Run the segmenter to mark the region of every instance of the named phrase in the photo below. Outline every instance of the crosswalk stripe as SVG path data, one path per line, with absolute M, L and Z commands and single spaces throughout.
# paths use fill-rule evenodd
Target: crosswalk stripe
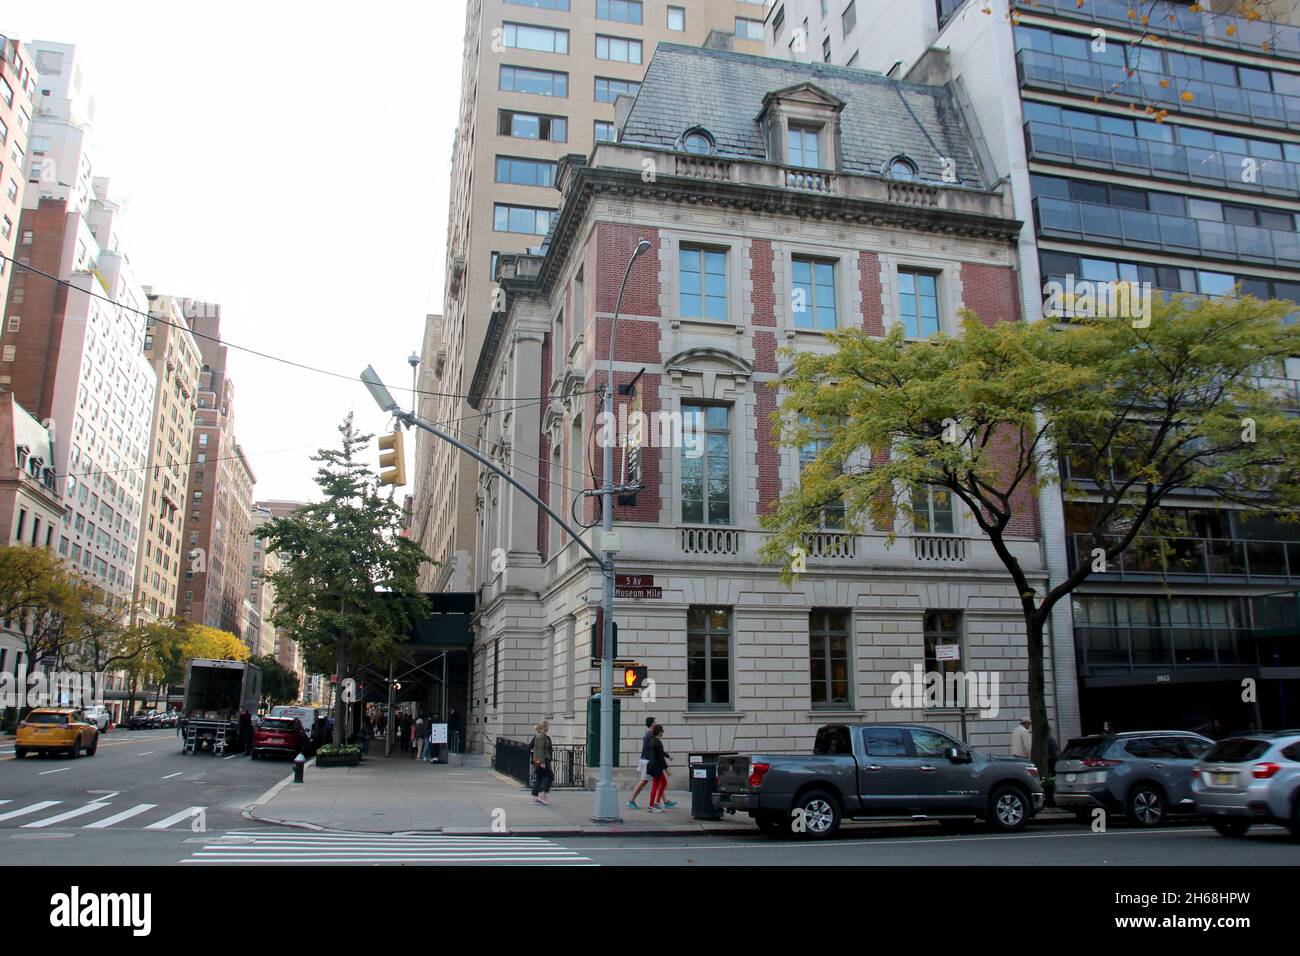
M 101 829 L 109 827 L 151 809 L 158 805 L 145 803 L 134 807 L 96 822 L 86 825 L 83 829 Z
M 7 804 L 11 802 L 13 802 L 12 801 L 5 799 L 0 799 L 0 805 Z
M 0 822 L 37 812 L 53 806 L 58 805 L 61 801 L 53 800 L 55 801 L 42 801 L 32 805 L 0 814 Z
M 436 863 L 447 864 L 596 865 L 591 859 L 541 837 L 463 836 L 432 834 L 412 835 L 349 833 L 270 833 L 265 831 L 229 831 L 211 838 L 182 862 L 213 864 L 229 863 L 292 864 Z M 223 844 L 222 839 L 236 841 Z
M 143 829 L 150 830 L 164 830 L 183 820 L 190 819 L 199 812 L 206 810 L 206 807 L 200 806 L 193 806 L 155 823 L 148 825 Z
M 53 816 L 22 825 L 26 828 L 43 828 L 89 813 L 102 809 L 111 805 L 106 803 L 90 803 Z

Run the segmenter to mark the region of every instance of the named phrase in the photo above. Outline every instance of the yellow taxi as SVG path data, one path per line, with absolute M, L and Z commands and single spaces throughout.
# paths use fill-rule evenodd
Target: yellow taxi
M 18 725 L 15 746 L 15 759 L 22 759 L 27 753 L 67 751 L 73 759 L 79 757 L 83 752 L 92 757 L 97 751 L 99 732 L 95 726 L 87 721 L 81 711 L 71 708 L 57 708 L 45 707 L 33 709 Z

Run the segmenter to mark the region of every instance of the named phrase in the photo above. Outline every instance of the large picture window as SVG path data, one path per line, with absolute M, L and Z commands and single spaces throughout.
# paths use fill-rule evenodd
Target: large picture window
M 688 690 L 688 708 L 726 708 L 732 706 L 731 681 L 732 610 L 727 608 L 697 607 L 688 608 L 687 680 Z
M 683 434 L 693 438 L 690 442 L 683 441 L 682 458 L 682 521 L 689 524 L 727 525 L 731 523 L 730 424 L 730 411 L 729 407 L 682 404 Z

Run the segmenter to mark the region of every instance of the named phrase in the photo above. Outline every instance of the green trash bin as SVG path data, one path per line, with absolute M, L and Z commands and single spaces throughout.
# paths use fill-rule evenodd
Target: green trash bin
M 587 710 L 586 763 L 587 767 L 600 767 L 600 709 L 601 695 L 597 692 L 588 699 Z M 615 697 L 613 712 L 613 735 L 614 745 L 612 766 L 619 767 L 620 715 L 620 701 Z

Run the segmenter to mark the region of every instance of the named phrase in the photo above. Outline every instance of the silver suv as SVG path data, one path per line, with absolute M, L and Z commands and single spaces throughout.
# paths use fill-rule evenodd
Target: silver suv
M 1207 737 L 1184 731 L 1141 731 L 1070 739 L 1060 755 L 1055 768 L 1055 802 L 1061 808 L 1074 811 L 1081 819 L 1087 819 L 1093 808 L 1102 806 L 1107 812 L 1122 814 L 1137 826 L 1150 827 L 1160 825 L 1171 810 L 1192 810 L 1194 806 L 1191 790 L 1193 766 L 1215 743 Z
M 1295 837 L 1300 838 L 1300 730 L 1242 734 L 1226 739 L 1213 747 L 1196 765 L 1192 786 L 1196 808 L 1217 832 L 1226 836 L 1241 836 L 1256 822 L 1286 825 Z

